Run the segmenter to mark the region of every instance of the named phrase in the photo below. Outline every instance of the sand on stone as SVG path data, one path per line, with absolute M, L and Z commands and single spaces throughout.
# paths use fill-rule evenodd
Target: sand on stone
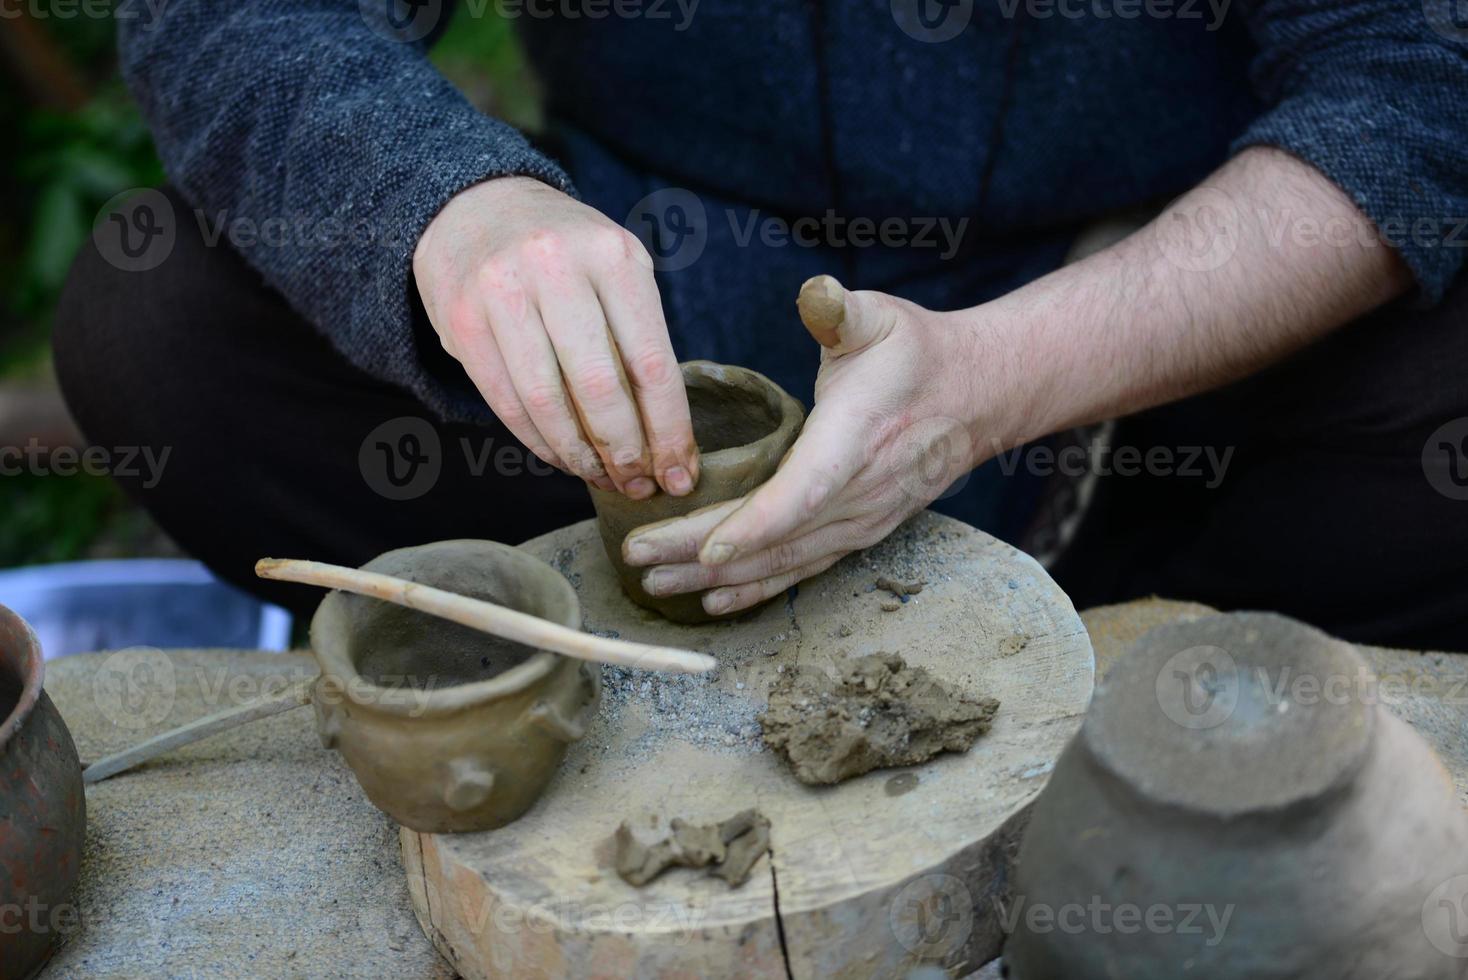
M 918 764 L 944 751 L 963 752 L 990 728 L 1000 702 L 988 697 L 972 698 L 954 691 L 930 676 L 925 668 L 911 667 L 897 654 L 877 653 L 846 661 L 835 681 L 819 670 L 804 666 L 778 677 L 771 685 L 767 710 L 759 716 L 765 744 L 783 756 L 802 783 L 827 786 L 875 769 Z

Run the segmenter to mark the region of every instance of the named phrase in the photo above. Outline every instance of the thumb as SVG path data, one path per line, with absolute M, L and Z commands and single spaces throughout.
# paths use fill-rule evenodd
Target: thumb
M 879 293 L 847 291 L 833 276 L 819 275 L 806 280 L 799 292 L 797 306 L 802 322 L 816 341 L 838 355 L 855 353 L 885 338 L 891 331 L 895 318 L 891 309 Z

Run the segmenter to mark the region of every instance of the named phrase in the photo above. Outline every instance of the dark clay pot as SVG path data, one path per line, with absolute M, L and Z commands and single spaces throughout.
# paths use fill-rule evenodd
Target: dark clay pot
M 1412 729 L 1379 704 L 1374 675 L 1351 646 L 1279 615 L 1240 612 L 1171 625 L 1149 632 L 1099 683 L 1081 731 L 1065 750 L 1036 804 L 1020 850 L 1012 905 L 1017 927 L 1004 949 L 1005 962 L 1014 980 L 1170 980 L 1191 976 L 1222 980 L 1282 980 L 1292 978 L 1452 980 L 1468 975 L 1468 938 L 1461 920 L 1468 883 L 1468 824 L 1444 767 Z
M 77 751 L 61 716 L 42 689 L 45 666 L 35 633 L 14 612 L 0 605 L 0 979 L 28 977 L 48 959 L 56 944 L 80 922 L 70 899 L 79 872 L 86 825 L 85 797 Z
M 570 743 L 582 737 L 599 699 L 600 673 L 594 665 L 494 637 L 430 615 L 363 596 L 332 591 L 322 603 L 311 623 L 311 643 L 322 672 L 313 689 L 318 731 L 325 746 L 340 750 L 373 804 L 412 830 L 434 833 L 483 831 L 510 823 L 531 807 L 554 775 Z M 580 627 L 579 601 L 570 583 L 547 564 L 518 549 L 490 541 L 458 540 L 396 550 L 377 557 L 364 568 L 497 603 L 575 629 Z
M 693 360 L 681 365 L 688 395 L 694 433 L 700 454 L 700 480 L 688 496 L 678 497 L 660 492 L 645 500 L 634 501 L 621 494 L 589 487 L 606 552 L 618 575 L 622 588 L 632 601 L 678 623 L 701 623 L 742 614 L 745 610 L 719 617 L 711 616 L 701 607 L 702 592 L 658 598 L 645 593 L 640 580 L 646 569 L 628 566 L 622 559 L 622 545 L 629 532 L 638 527 L 678 518 L 696 510 L 747 494 L 770 478 L 796 439 L 805 420 L 801 404 L 765 376 L 749 369 Z

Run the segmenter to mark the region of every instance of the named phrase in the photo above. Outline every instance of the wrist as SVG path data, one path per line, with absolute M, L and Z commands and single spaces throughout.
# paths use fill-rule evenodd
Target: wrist
M 971 437 L 975 454 L 974 467 L 1009 449 L 1048 434 L 1058 406 L 1047 370 L 1056 366 L 1053 359 L 1035 355 L 1038 331 L 1032 310 L 1014 293 L 979 306 L 945 315 L 956 318 L 952 327 L 961 337 L 962 348 L 952 362 L 959 374 L 963 392 L 961 417 Z

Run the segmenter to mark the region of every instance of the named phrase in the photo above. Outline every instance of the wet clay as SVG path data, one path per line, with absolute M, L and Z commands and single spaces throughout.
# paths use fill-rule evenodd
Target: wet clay
M 845 663 L 836 681 L 817 669 L 802 667 L 780 676 L 771 686 L 767 710 L 760 716 L 765 743 L 784 757 L 800 781 L 814 785 L 833 784 L 874 769 L 918 764 L 944 751 L 965 752 L 991 725 L 1000 703 L 989 697 L 971 698 L 948 688 L 920 667 L 908 667 L 900 655 L 878 652 Z
M 598 702 L 601 676 L 589 664 L 496 638 L 435 616 L 363 596 L 332 591 L 320 605 L 311 624 L 311 645 L 322 671 L 312 690 L 318 731 L 325 746 L 341 751 L 372 803 L 412 830 L 435 833 L 482 831 L 502 826 L 526 812 L 547 785 L 572 742 L 581 738 Z M 520 550 L 493 542 L 460 539 L 387 552 L 364 567 L 506 606 L 573 628 L 580 628 L 580 606 L 571 584 L 550 566 Z
M 889 592 L 895 597 L 899 599 L 920 593 L 926 584 L 925 580 L 920 580 L 910 583 L 904 583 L 886 576 L 882 576 L 877 578 L 874 584 L 876 589 Z
M 615 864 L 617 872 L 627 883 L 640 887 L 672 867 L 710 868 L 709 874 L 722 878 L 734 889 L 746 882 L 754 865 L 769 849 L 769 821 L 755 809 L 740 812 L 718 824 L 694 825 L 677 817 L 665 825 L 656 815 L 621 823 L 615 835 Z
M 623 540 L 636 528 L 675 519 L 693 511 L 747 494 L 769 479 L 796 438 L 805 418 L 801 404 L 764 376 L 751 370 L 699 360 L 682 364 L 695 438 L 700 452 L 700 475 L 693 493 L 678 498 L 662 492 L 638 502 L 618 493 L 587 487 L 596 510 L 603 543 L 625 593 L 634 602 L 678 623 L 701 623 L 719 619 L 706 613 L 701 604 L 702 592 L 653 598 L 640 587 L 645 568 L 627 566 L 622 557 Z

